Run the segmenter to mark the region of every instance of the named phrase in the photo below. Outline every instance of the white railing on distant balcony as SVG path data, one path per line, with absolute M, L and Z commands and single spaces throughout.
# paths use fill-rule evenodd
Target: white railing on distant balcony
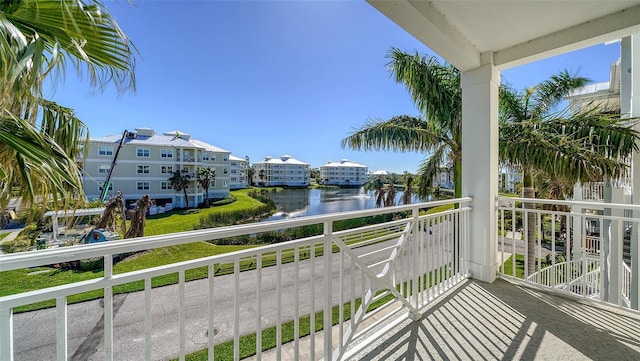
M 582 193 L 582 199 L 587 200 L 601 202 L 604 200 L 604 182 L 592 182 L 586 183 L 581 185 Z
M 633 281 L 631 271 L 623 259 L 624 237 L 630 237 L 629 227 L 640 227 L 640 219 L 630 217 L 630 210 L 639 211 L 640 206 L 619 204 L 499 197 L 498 202 L 498 253 L 502 262 L 499 266 L 499 274 L 514 280 L 521 280 L 559 292 L 609 303 L 619 306 L 628 307 L 633 304 L 632 287 L 639 287 L 637 279 Z M 607 210 L 607 214 L 596 214 L 575 213 L 570 210 L 594 208 Z M 530 252 L 534 252 L 535 265 L 529 265 Z M 529 209 L 522 206 L 527 203 L 535 205 Z M 531 226 L 535 232 L 527 232 Z M 595 229 L 601 234 L 592 234 Z M 526 245 L 534 244 L 532 248 Z
M 262 355 L 264 333 L 275 333 L 275 359 L 281 359 L 285 327 L 290 332 L 293 359 L 299 359 L 302 351 L 323 360 L 341 360 L 365 346 L 388 328 L 407 319 L 419 317 L 423 307 L 468 276 L 467 266 L 462 260 L 468 260 L 470 198 L 444 201 L 234 226 L 0 256 L 0 272 L 88 259 L 102 258 L 104 266 L 104 275 L 90 280 L 0 297 L 0 360 L 27 359 L 68 359 L 78 345 L 70 336 L 72 329 L 85 327 L 83 318 L 102 314 L 104 322 L 91 337 L 96 337 L 101 347 L 94 347 L 101 353 L 92 357 L 103 359 L 184 359 L 186 354 L 204 348 L 209 360 L 213 360 L 217 344 L 229 344 L 235 361 L 240 358 L 241 340 L 252 335 L 257 359 Z M 256 237 L 267 232 L 279 233 L 317 224 L 319 234 L 291 241 L 123 273 L 114 273 L 114 258 L 118 255 L 198 242 L 222 240 L 241 236 Z M 105 292 L 101 303 L 79 305 L 95 310 L 78 315 L 69 297 L 93 290 Z M 15 308 L 47 300 L 55 300 L 55 308 L 26 314 L 13 312 Z M 335 228 L 342 221 L 375 216 L 379 223 L 348 229 Z M 141 292 L 114 297 L 117 286 L 141 282 Z M 177 285 L 155 288 L 151 284 L 158 276 L 176 275 Z M 322 335 L 311 326 L 308 338 L 303 337 L 302 318 L 311 325 L 316 325 L 316 317 L 323 317 Z M 25 334 L 22 321 L 38 322 L 39 335 Z M 458 207 L 427 215 L 425 209 L 448 204 Z M 186 281 L 195 271 L 201 272 L 205 279 Z M 162 349 L 170 349 L 170 354 L 157 354 Z M 51 336 L 42 340 L 40 334 Z

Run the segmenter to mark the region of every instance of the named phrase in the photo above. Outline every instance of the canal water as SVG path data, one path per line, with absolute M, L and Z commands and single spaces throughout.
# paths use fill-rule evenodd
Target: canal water
M 275 214 L 264 220 L 278 220 L 296 217 L 311 216 L 332 213 L 352 211 L 375 208 L 375 199 L 373 191 L 366 191 L 362 188 L 340 188 L 338 189 L 287 189 L 275 192 L 269 192 L 263 195 L 273 200 L 278 210 Z M 402 197 L 402 192 L 397 192 L 396 197 L 396 205 Z

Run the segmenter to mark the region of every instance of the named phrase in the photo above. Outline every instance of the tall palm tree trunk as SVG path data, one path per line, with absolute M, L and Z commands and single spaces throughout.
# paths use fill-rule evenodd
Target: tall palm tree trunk
M 525 240 L 527 249 L 527 273 L 530 275 L 535 272 L 536 260 L 536 214 L 531 211 L 526 211 L 526 228 L 525 230 L 526 236 Z M 531 170 L 525 169 L 523 172 L 523 198 L 535 198 L 535 193 L 533 185 L 533 178 Z M 535 203 L 525 203 L 523 207 L 525 210 L 530 209 L 535 209 Z

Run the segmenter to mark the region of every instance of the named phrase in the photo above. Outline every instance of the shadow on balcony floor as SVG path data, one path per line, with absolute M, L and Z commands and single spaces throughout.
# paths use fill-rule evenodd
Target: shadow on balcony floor
M 640 315 L 619 311 L 606 307 L 596 307 L 558 296 L 517 286 L 499 278 L 494 284 L 472 281 L 466 282 L 426 310 L 422 319 L 417 322 L 406 322 L 398 326 L 375 344 L 365 349 L 353 358 L 360 360 L 398 360 L 451 359 L 474 360 L 578 360 L 583 359 L 606 360 L 640 360 Z

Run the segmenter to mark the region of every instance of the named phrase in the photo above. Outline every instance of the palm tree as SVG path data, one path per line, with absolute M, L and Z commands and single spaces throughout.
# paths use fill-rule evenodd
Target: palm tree
M 207 203 L 209 196 L 209 189 L 211 184 L 215 184 L 215 179 L 216 175 L 215 170 L 210 167 L 199 167 L 197 174 L 198 178 L 198 182 L 201 187 L 205 189 L 206 195 L 205 203 Z
M 395 199 L 397 191 L 396 192 L 395 183 L 395 179 L 392 177 L 387 185 L 386 192 L 386 197 L 384 201 L 384 206 L 387 207 L 394 206 L 395 204 Z
M 173 172 L 171 177 L 168 180 L 175 191 L 178 192 L 182 191 L 184 194 L 186 204 L 186 208 L 189 208 L 189 204 L 188 200 L 187 191 L 189 183 L 191 177 L 187 169 L 183 169 L 181 170 L 177 170 Z
M 385 197 L 386 193 L 385 184 L 381 177 L 377 176 L 368 180 L 364 185 L 364 189 L 368 191 L 373 189 L 375 200 L 375 206 L 378 208 L 385 206 Z
M 264 169 L 261 169 L 258 174 L 259 177 L 261 181 L 261 185 L 265 186 L 264 185 L 265 171 Z
M 627 171 L 624 159 L 628 158 L 637 147 L 636 142 L 640 134 L 633 129 L 626 119 L 621 119 L 619 115 L 602 114 L 594 106 L 572 116 L 566 109 L 556 113 L 555 108 L 565 95 L 574 89 L 587 83 L 588 79 L 572 76 L 566 70 L 534 87 L 518 93 L 506 86 L 500 88 L 500 113 L 499 154 L 501 163 L 522 169 L 523 173 L 523 198 L 535 198 L 534 185 L 534 176 L 538 170 L 553 179 L 559 179 L 566 183 L 573 184 L 579 181 L 586 182 L 618 177 Z M 528 263 L 529 274 L 535 271 L 535 254 L 536 218 L 535 213 L 529 212 L 527 217 Z M 535 204 L 527 203 L 524 208 L 535 208 Z
M 441 164 L 451 161 L 454 165 L 455 197 L 461 197 L 461 118 L 462 112 L 461 101 L 460 72 L 449 64 L 441 65 L 435 57 L 421 56 L 417 52 L 411 55 L 393 47 L 388 55 L 391 60 L 387 65 L 396 81 L 405 85 L 418 109 L 424 114 L 424 118 L 407 115 L 395 116 L 388 120 L 371 120 L 342 141 L 342 146 L 358 150 L 385 150 L 422 152 L 429 155 L 421 164 L 418 173 L 419 182 L 418 195 L 424 199 L 431 191 L 434 178 Z
M 402 203 L 405 204 L 410 204 L 413 193 L 413 175 L 410 173 L 405 171 L 404 176 L 404 191 L 402 197 Z
M 110 81 L 120 90 L 134 89 L 134 47 L 104 6 L 99 0 L 18 0 L 0 2 L 0 39 L 0 100 L 0 187 L 0 206 L 7 203 L 11 196 L 10 187 L 17 187 L 25 202 L 46 201 L 52 196 L 55 206 L 61 200 L 68 203 L 83 193 L 76 158 L 80 150 L 80 145 L 88 139 L 88 130 L 71 109 L 42 98 L 42 85 L 49 74 L 49 79 L 64 76 L 67 64 L 72 64 L 80 75 L 89 77 L 92 86 L 102 91 Z

